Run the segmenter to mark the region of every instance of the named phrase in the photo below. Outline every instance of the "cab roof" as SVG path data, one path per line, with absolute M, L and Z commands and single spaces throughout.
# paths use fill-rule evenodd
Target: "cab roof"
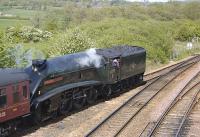
M 145 54 L 146 52 L 144 48 L 136 46 L 122 45 L 118 46 L 115 46 L 111 48 L 99 49 L 97 49 L 97 54 L 101 55 L 107 58 L 123 57 L 124 57 L 136 54 Z

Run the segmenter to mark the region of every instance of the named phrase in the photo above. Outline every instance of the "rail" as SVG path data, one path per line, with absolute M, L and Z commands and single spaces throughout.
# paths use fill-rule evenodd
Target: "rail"
M 149 137 L 153 136 L 153 134 L 154 134 L 156 130 L 159 126 L 163 120 L 169 112 L 178 102 L 179 101 L 181 100 L 184 95 L 185 97 L 186 93 L 187 93 L 197 86 L 198 85 L 200 84 L 200 82 L 199 82 L 193 86 L 183 94 L 182 93 L 186 88 L 190 82 L 196 78 L 199 74 L 199 72 L 196 76 L 191 79 L 189 83 L 184 86 L 184 87 L 179 93 L 176 97 L 171 103 L 169 107 L 162 113 L 160 118 L 158 120 L 148 136 Z M 192 96 L 192 100 L 190 104 L 189 106 L 188 104 L 187 110 L 186 108 L 187 112 L 184 116 L 184 120 L 186 118 L 186 114 L 188 113 L 192 106 L 192 105 L 194 102 L 198 94 L 198 93 L 197 91 L 193 97 Z M 176 134 L 176 137 L 179 135 L 177 134 Z

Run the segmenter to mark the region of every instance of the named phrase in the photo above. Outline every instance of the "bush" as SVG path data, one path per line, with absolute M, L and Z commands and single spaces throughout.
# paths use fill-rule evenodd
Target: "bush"
M 93 48 L 97 46 L 96 45 L 95 42 L 91 39 L 83 32 L 77 28 L 75 29 L 69 30 L 61 34 L 58 34 L 55 38 L 51 39 L 51 41 L 49 43 L 51 46 L 48 47 L 48 54 L 47 52 L 48 57 L 53 57 L 67 54 L 81 51 L 85 50 L 89 48 Z
M 0 42 L 0 68 L 3 68 L 12 67 L 16 64 L 15 63 L 9 52 L 9 48 L 10 49 L 14 48 L 12 47 L 11 46 L 4 43 L 5 44 L 1 44 Z
M 25 26 L 23 27 L 11 27 L 7 29 L 6 34 L 9 41 L 13 43 L 26 42 L 36 42 L 44 40 L 46 40 L 52 37 L 52 33 L 47 31 L 43 31 L 39 29 L 33 27 Z
M 197 23 L 196 23 L 189 21 L 185 21 L 184 23 L 180 23 L 179 27 L 178 28 L 177 33 L 175 38 L 177 39 L 175 40 L 184 41 L 192 41 L 190 40 L 194 37 L 200 37 L 200 25 Z
M 80 26 L 81 30 L 85 32 L 88 36 L 96 41 L 98 47 L 110 47 L 114 45 L 122 45 L 126 44 L 131 45 L 136 45 L 141 46 L 147 49 L 148 57 L 148 59 L 152 60 L 155 62 L 165 63 L 166 62 L 170 59 L 170 55 L 172 51 L 173 41 L 174 43 L 173 36 L 173 31 L 166 28 L 173 26 L 173 25 L 166 23 L 165 23 L 158 21 L 152 21 L 150 20 L 141 22 L 140 20 L 115 19 L 108 19 L 101 22 L 92 22 L 94 23 L 89 22 Z

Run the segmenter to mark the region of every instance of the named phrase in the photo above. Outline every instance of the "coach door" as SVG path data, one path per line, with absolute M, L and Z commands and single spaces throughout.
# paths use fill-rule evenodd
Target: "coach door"
M 0 122 L 1 122 L 5 121 L 7 117 L 6 118 L 7 109 L 6 109 L 8 104 L 7 101 L 7 90 L 6 92 L 7 88 L 6 87 L 2 88 L 0 86 Z
M 110 62 L 110 72 L 109 70 L 110 74 L 110 81 L 118 81 L 122 78 L 120 76 L 121 68 L 121 57 L 117 57 L 115 58 L 111 58 L 109 62 Z

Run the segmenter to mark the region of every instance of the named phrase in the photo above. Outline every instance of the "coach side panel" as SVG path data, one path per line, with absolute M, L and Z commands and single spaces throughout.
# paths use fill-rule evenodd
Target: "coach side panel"
M 17 118 L 18 117 L 25 115 L 29 113 L 30 113 L 30 105 L 29 96 L 30 98 L 29 91 L 29 81 L 24 81 L 26 82 L 21 82 L 16 84 L 4 86 L 5 87 L 0 87 L 0 123 Z

